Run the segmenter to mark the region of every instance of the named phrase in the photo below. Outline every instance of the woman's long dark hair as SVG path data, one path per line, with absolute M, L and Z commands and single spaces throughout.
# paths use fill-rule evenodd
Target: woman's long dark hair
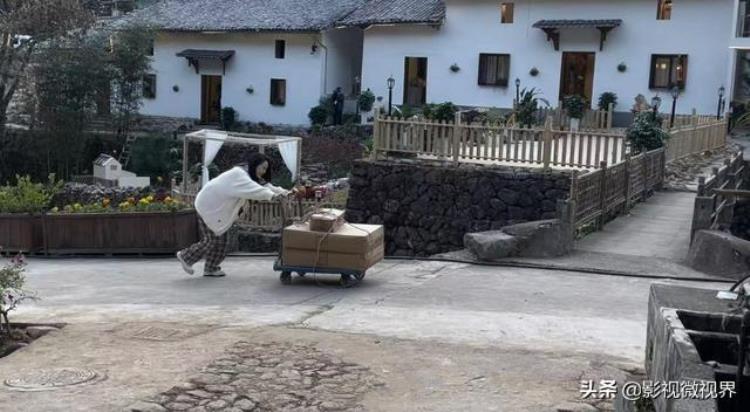
M 269 157 L 264 154 L 256 152 L 250 155 L 247 159 L 248 173 L 252 180 L 260 184 L 265 184 L 270 182 L 272 178 L 271 161 Z M 266 173 L 262 176 L 257 176 L 257 167 L 264 162 L 268 162 L 268 168 L 266 169 Z

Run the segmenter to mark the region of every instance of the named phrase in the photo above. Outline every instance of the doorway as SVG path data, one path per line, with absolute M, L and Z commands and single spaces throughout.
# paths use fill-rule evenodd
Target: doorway
M 590 105 L 592 100 L 595 60 L 595 53 L 583 52 L 564 52 L 562 58 L 560 96 L 560 100 L 573 95 L 578 95 L 584 97 Z
M 222 80 L 222 76 L 203 75 L 202 78 L 201 115 L 201 122 L 205 124 L 219 124 L 221 119 L 221 100 Z
M 413 106 L 421 106 L 426 104 L 427 78 L 427 58 L 415 57 L 405 57 L 405 64 L 404 105 Z

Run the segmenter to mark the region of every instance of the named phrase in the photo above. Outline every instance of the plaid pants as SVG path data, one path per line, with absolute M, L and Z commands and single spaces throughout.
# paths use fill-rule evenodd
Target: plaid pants
M 226 258 L 228 233 L 218 236 L 208 228 L 199 216 L 198 221 L 202 240 L 181 251 L 182 257 L 189 265 L 193 265 L 205 257 L 205 271 L 210 272 L 220 270 L 220 264 Z

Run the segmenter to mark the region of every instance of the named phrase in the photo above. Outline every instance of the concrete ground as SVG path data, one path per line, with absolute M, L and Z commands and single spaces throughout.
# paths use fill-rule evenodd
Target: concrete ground
M 42 369 L 91 368 L 107 379 L 52 391 L 22 392 L 3 386 L 0 390 L 0 411 L 119 411 L 139 401 L 150 400 L 206 372 L 208 365 L 223 359 L 238 342 L 276 346 L 293 344 L 367 368 L 381 385 L 367 386 L 360 395 L 346 395 L 362 409 L 374 411 L 556 411 L 561 403 L 582 401 L 579 391 L 581 379 L 621 379 L 643 366 L 648 290 L 653 280 L 534 269 L 499 268 L 440 262 L 385 261 L 369 271 L 364 283 L 353 289 L 339 289 L 331 277 L 296 279 L 292 286 L 281 286 L 268 258 L 230 258 L 224 266 L 230 276 L 219 280 L 186 276 L 173 259 L 33 259 L 28 268 L 28 286 L 43 299 L 27 305 L 12 318 L 17 322 L 65 322 L 69 324 L 0 361 L 0 382 Z M 592 402 L 602 411 L 612 410 L 609 401 Z M 725 288 L 723 283 L 700 283 L 704 287 Z
M 629 214 L 620 217 L 606 224 L 602 230 L 588 235 L 577 243 L 575 247 L 579 251 L 607 253 L 652 258 L 660 258 L 675 262 L 681 262 L 685 260 L 689 251 L 690 235 L 695 198 L 695 194 L 688 192 L 656 192 L 653 196 L 631 210 Z

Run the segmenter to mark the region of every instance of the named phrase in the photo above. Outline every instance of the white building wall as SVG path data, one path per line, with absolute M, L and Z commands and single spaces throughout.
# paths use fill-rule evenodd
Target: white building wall
M 372 27 L 365 32 L 363 66 L 363 89 L 368 88 L 387 101 L 386 79 L 392 74 L 397 81 L 394 91 L 394 104 L 403 102 L 404 56 L 428 57 L 427 101 L 432 102 L 450 101 L 460 105 L 511 107 L 515 94 L 514 79 L 520 78 L 522 86 L 541 89 L 543 96 L 555 104 L 559 97 L 562 53 L 566 51 L 596 52 L 593 94 L 595 100 L 603 91 L 614 91 L 619 97 L 618 111 L 628 111 L 639 93 L 650 99 L 657 91 L 648 90 L 651 54 L 688 54 L 688 76 L 684 92 L 678 100 L 677 111 L 684 114 L 695 108 L 702 113 L 715 113 L 718 96 L 717 89 L 722 85 L 728 86 L 730 32 L 732 25 L 734 0 L 675 0 L 671 21 L 656 21 L 657 0 L 515 0 L 515 18 L 512 24 L 500 24 L 500 0 L 447 0 L 446 23 L 439 29 L 424 26 L 406 25 Z M 599 51 L 599 31 L 593 28 L 562 29 L 559 52 L 540 29 L 531 28 L 534 22 L 544 19 L 619 19 L 624 23 L 609 34 L 603 51 Z M 507 88 L 477 86 L 479 53 L 511 53 L 510 83 Z M 672 105 L 667 91 L 659 90 L 665 105 Z M 616 69 L 622 61 L 628 66 L 624 74 Z M 533 66 L 541 72 L 536 78 L 528 73 Z M 458 73 L 451 72 L 450 65 L 457 63 L 461 69 Z
M 310 53 L 312 46 L 321 36 L 317 34 L 263 33 L 241 34 L 184 34 L 160 33 L 155 42 L 153 70 L 157 77 L 156 99 L 145 99 L 140 113 L 150 115 L 201 118 L 201 75 L 222 75 L 222 107 L 232 106 L 237 111 L 241 121 L 259 121 L 275 124 L 309 124 L 307 115 L 311 107 L 316 106 L 322 93 L 324 52 L 319 49 L 315 54 Z M 200 74 L 196 74 L 195 69 L 187 64 L 187 59 L 175 55 L 186 49 L 233 50 L 237 53 L 226 65 L 226 73 L 222 74 L 221 63 L 209 64 L 201 61 Z M 270 105 L 270 83 L 272 78 L 286 79 L 286 105 L 282 107 Z M 275 41 L 277 40 L 286 40 L 285 59 L 275 59 Z M 255 91 L 250 95 L 246 90 L 251 86 Z M 178 92 L 172 91 L 175 84 L 180 88 Z

